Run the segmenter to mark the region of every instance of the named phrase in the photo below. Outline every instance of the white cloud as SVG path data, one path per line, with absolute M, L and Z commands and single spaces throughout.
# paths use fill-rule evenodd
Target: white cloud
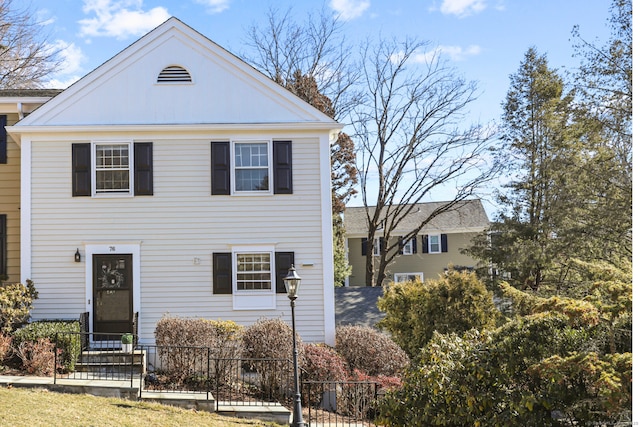
M 452 14 L 461 17 L 467 16 L 484 10 L 487 6 L 485 0 L 444 0 L 440 7 L 440 11 L 444 14 Z
M 443 57 L 447 57 L 454 62 L 464 61 L 467 57 L 477 55 L 481 53 L 481 48 L 477 45 L 469 45 L 468 47 L 464 48 L 460 46 L 439 46 L 432 50 L 426 52 L 413 54 L 408 62 L 419 64 L 429 63 L 433 61 L 436 56 L 439 55 Z M 396 55 L 401 58 L 402 53 Z
M 86 58 L 83 53 L 82 50 L 73 43 L 69 43 L 62 40 L 57 40 L 52 47 L 54 50 L 58 51 L 60 56 L 62 59 L 62 67 L 59 73 L 62 74 L 72 74 L 81 71 L 81 64 Z
M 197 3 L 207 6 L 207 12 L 212 14 L 219 13 L 229 8 L 230 0 L 196 0 Z
M 142 10 L 143 0 L 84 0 L 83 13 L 88 14 L 95 14 L 96 17 L 80 20 L 80 35 L 86 37 L 97 37 L 101 36 L 114 37 L 121 40 L 133 36 L 140 36 L 159 25 L 171 16 L 165 7 L 156 7 L 147 11 Z
M 360 17 L 370 6 L 370 0 L 330 0 L 330 6 L 338 15 L 340 20 L 346 21 Z
M 57 40 L 52 44 L 47 47 L 53 52 L 57 52 L 61 62 L 60 68 L 52 78 L 44 83 L 45 87 L 49 88 L 64 89 L 76 81 L 81 77 L 82 65 L 86 58 L 81 49 L 74 44 L 61 40 Z

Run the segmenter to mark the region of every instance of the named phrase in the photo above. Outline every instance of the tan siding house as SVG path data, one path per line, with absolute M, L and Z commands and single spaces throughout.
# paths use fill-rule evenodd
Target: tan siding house
M 490 223 L 480 200 L 469 200 L 448 212 L 442 213 L 429 222 L 426 228 L 422 229 L 417 238 L 405 242 L 402 254 L 395 257 L 387 270 L 385 282 L 395 281 L 420 280 L 435 278 L 451 265 L 458 268 L 473 268 L 476 264 L 475 259 L 460 253 L 461 249 L 469 245 L 474 237 L 485 230 Z M 352 272 L 347 281 L 347 286 L 366 286 L 366 259 L 367 231 L 366 212 L 364 207 L 346 207 L 345 220 L 348 262 L 352 267 Z M 404 233 L 408 233 L 412 230 L 438 206 L 439 202 L 416 204 L 414 213 L 407 216 L 396 229 L 397 236 L 392 236 L 393 244 L 399 244 Z M 373 245 L 379 246 L 379 239 L 377 236 Z
M 39 293 L 32 318 L 74 318 L 84 311 L 89 313 L 91 332 L 127 332 L 137 314 L 141 343 L 152 343 L 155 324 L 164 314 L 229 320 L 248 325 L 263 317 L 290 319 L 290 307 L 281 279 L 292 263 L 302 278 L 296 322 L 297 329 L 305 341 L 334 343 L 334 310 L 330 184 L 330 146 L 341 126 L 177 19 L 171 18 L 9 129 L 21 142 L 22 166 L 22 251 L 21 278 L 32 278 Z
M 0 282 L 14 283 L 20 281 L 20 197 L 21 163 L 20 148 L 18 144 L 11 136 L 6 133 L 5 127 L 12 125 L 60 91 L 50 90 L 0 90 Z

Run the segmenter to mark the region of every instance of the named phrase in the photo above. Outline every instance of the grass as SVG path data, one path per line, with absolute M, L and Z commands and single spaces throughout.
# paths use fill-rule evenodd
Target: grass
M 10 388 L 0 387 L 0 427 L 76 426 L 81 427 L 94 426 L 147 427 L 181 426 L 198 427 L 202 426 L 213 427 L 237 427 L 252 426 L 277 427 L 276 423 L 239 419 L 222 416 L 212 413 L 185 409 L 154 403 L 125 400 L 124 399 L 99 397 L 88 395 L 58 393 L 43 389 Z

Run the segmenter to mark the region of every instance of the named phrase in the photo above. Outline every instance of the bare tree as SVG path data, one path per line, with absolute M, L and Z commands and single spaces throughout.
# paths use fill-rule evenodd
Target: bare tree
M 333 110 L 330 116 L 340 121 L 360 101 L 361 95 L 355 88 L 360 75 L 359 71 L 351 59 L 352 50 L 341 34 L 341 23 L 325 9 L 309 14 L 304 24 L 298 24 L 292 16 L 292 12 L 290 8 L 283 12 L 272 7 L 267 13 L 268 24 L 264 27 L 254 25 L 248 29 L 248 39 L 245 44 L 250 48 L 250 54 L 241 55 L 242 59 L 249 63 L 278 83 L 285 86 L 296 80 L 295 75 L 299 73 L 314 79 L 319 93 L 329 98 Z
M 18 8 L 13 0 L 0 0 L 0 89 L 14 89 L 37 88 L 41 87 L 44 78 L 57 70 L 61 63 L 56 50 L 48 41 L 46 35 L 42 33 L 42 27 L 29 8 Z
M 442 213 L 458 209 L 464 205 L 464 200 L 474 195 L 479 188 L 494 177 L 496 169 L 489 153 L 493 132 L 477 124 L 461 131 L 457 126 L 465 120 L 469 104 L 476 99 L 476 83 L 466 81 L 444 62 L 436 50 L 426 54 L 427 43 L 408 40 L 401 42 L 395 41 L 381 41 L 377 46 L 364 45 L 361 56 L 366 86 L 365 101 L 354 112 L 355 139 L 359 142 L 361 195 L 367 212 L 368 230 L 367 240 L 373 243 L 375 236 L 380 236 L 380 251 L 374 262 L 374 244 L 367 245 L 366 260 L 367 264 L 366 283 L 370 286 L 382 286 L 387 267 L 402 250 L 402 241 L 398 242 L 396 229 L 417 204 L 433 196 L 434 191 L 446 190 L 451 195 L 410 232 L 400 236 L 406 241 L 417 236 L 424 227 Z

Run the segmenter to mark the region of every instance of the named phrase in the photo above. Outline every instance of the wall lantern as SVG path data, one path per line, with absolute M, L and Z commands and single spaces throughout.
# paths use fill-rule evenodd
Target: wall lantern
M 74 259 L 76 263 L 82 262 L 81 261 L 81 255 L 78 248 L 77 248 L 76 252 L 74 256 Z

